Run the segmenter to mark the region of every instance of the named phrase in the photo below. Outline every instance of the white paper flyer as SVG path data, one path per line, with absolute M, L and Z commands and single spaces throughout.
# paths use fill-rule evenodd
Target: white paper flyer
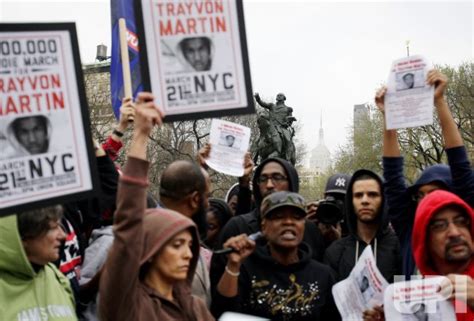
M 388 283 L 377 268 L 375 259 L 372 252 L 371 246 L 367 246 L 358 260 L 357 264 L 355 265 L 348 278 L 339 282 L 333 286 L 332 291 L 336 305 L 344 321 L 352 321 L 363 320 L 362 316 L 364 311 L 383 304 L 384 292 L 388 285 Z
M 213 119 L 211 126 L 210 137 L 210 141 L 211 149 L 209 157 L 206 162 L 212 169 L 231 176 L 241 177 L 244 172 L 244 167 L 243 167 L 245 154 L 248 151 L 251 131 L 250 128 L 237 124 L 223 120 Z
M 385 107 L 386 129 L 408 128 L 432 124 L 433 118 L 434 86 L 427 85 L 426 80 L 427 74 L 432 67 L 431 63 L 421 56 L 412 56 L 399 59 L 393 62 L 387 84 L 387 92 L 385 96 Z

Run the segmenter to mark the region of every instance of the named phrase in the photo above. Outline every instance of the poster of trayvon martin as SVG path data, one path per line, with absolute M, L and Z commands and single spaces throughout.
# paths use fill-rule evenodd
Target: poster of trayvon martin
M 135 12 L 140 42 L 141 62 L 144 89 L 152 91 L 155 96 L 156 102 L 164 111 L 166 121 L 193 119 L 249 113 L 255 113 L 250 76 L 243 13 L 242 0 L 141 0 L 136 2 Z
M 47 24 L 0 24 L 0 197 L 0 215 L 6 215 L 30 208 L 76 200 L 92 194 L 95 183 L 95 160 L 89 126 L 88 110 L 84 87 L 75 26 L 73 23 Z

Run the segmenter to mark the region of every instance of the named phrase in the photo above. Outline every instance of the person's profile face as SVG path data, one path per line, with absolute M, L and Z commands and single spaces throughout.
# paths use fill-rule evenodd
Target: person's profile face
M 187 39 L 183 44 L 182 48 L 184 57 L 191 65 L 196 71 L 205 71 L 210 69 L 211 65 L 211 55 L 210 44 L 202 38 L 194 38 L 192 39 Z
M 414 86 L 414 75 L 410 73 L 403 76 L 403 80 L 407 88 L 413 88 Z
M 49 221 L 49 229 L 44 233 L 39 236 L 32 239 L 26 239 L 22 241 L 26 254 L 30 262 L 40 265 L 44 265 L 50 262 L 53 262 L 59 259 L 60 255 L 60 248 L 63 241 L 65 240 L 66 236 L 61 225 L 59 220 L 55 221 Z
M 26 117 L 28 118 L 21 119 L 16 122 L 13 129 L 16 138 L 19 143 L 31 154 L 38 154 L 47 152 L 49 141 L 48 143 L 47 127 L 46 123 L 43 122 L 41 118 L 37 117 Z

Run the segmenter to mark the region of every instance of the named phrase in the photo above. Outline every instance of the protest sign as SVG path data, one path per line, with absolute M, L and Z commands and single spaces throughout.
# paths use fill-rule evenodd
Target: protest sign
M 383 304 L 384 292 L 388 284 L 376 266 L 376 262 L 372 252 L 370 244 L 364 250 L 350 274 L 349 277 L 339 282 L 333 286 L 332 291 L 335 302 L 343 320 L 352 321 L 363 320 L 362 317 L 364 311 Z
M 140 43 L 140 56 L 144 90 L 153 92 L 157 103 L 165 113 L 165 121 L 192 119 L 249 113 L 253 113 L 255 109 L 252 94 L 243 13 L 243 1 L 161 0 L 141 0 L 137 2 L 136 12 Z
M 83 81 L 75 25 L 71 23 L 52 24 L 0 24 L 0 161 L 0 214 L 14 213 L 27 208 L 73 200 L 92 194 L 96 177 L 95 173 L 96 169 L 89 126 L 88 110 Z
M 386 127 L 388 130 L 393 129 L 414 127 L 432 124 L 433 120 L 434 87 L 427 84 L 426 79 L 428 73 L 432 66 L 423 56 L 411 56 L 393 61 L 387 85 L 387 92 L 385 96 L 385 109 Z
M 401 321 L 454 321 L 456 318 L 452 303 L 448 302 L 440 290 L 442 286 L 443 281 L 450 281 L 445 277 L 437 276 L 416 280 L 397 282 L 389 286 L 386 290 L 384 297 L 384 311 L 386 320 Z
M 251 132 L 250 128 L 230 122 L 216 119 L 213 119 L 211 126 L 210 137 L 209 143 L 211 144 L 211 149 L 209 157 L 205 162 L 213 169 L 228 175 L 239 177 L 243 176 L 244 172 L 243 164 L 245 155 L 248 150 Z

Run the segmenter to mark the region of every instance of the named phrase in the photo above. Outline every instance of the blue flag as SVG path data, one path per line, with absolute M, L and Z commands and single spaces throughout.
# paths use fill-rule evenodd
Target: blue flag
M 111 60 L 110 75 L 112 108 L 117 119 L 121 116 L 119 111 L 124 94 L 124 89 L 122 67 L 120 52 L 119 24 L 118 22 L 119 18 L 125 18 L 127 29 L 127 38 L 132 86 L 133 98 L 142 90 L 142 82 L 141 78 L 139 54 L 138 39 L 136 28 L 133 4 L 133 0 L 111 0 L 112 30 L 112 45 Z

